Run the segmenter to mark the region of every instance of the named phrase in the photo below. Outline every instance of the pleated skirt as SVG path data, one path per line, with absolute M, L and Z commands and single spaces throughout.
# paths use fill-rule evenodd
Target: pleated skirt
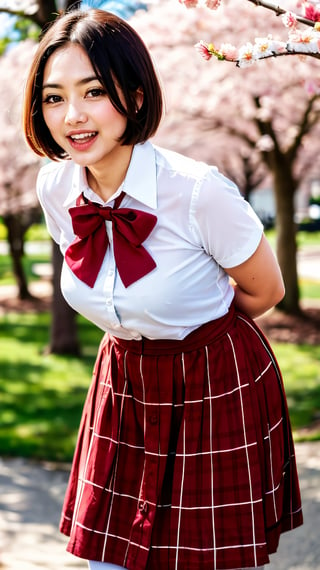
M 131 570 L 221 570 L 259 566 L 268 563 L 270 554 L 277 550 L 280 534 L 302 524 L 301 502 L 291 430 L 282 378 L 274 355 L 265 337 L 253 321 L 232 307 L 226 316 L 204 325 L 181 341 L 146 340 L 128 341 L 105 335 L 101 343 L 84 409 L 61 520 L 61 531 L 70 536 L 67 549 L 75 555 L 87 559 L 114 563 Z

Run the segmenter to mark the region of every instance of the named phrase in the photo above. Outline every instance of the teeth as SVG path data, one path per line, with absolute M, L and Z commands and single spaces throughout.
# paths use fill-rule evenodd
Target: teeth
M 80 140 L 88 138 L 95 136 L 96 133 L 94 132 L 92 133 L 87 133 L 75 134 L 70 137 L 74 140 Z

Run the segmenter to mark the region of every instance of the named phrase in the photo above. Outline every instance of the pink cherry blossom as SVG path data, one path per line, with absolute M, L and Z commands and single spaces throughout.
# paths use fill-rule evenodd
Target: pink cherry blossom
M 205 3 L 205 4 L 209 9 L 216 10 L 221 4 L 221 0 L 206 0 Z
M 290 42 L 295 43 L 310 43 L 312 40 L 312 35 L 311 31 L 308 30 L 304 31 L 296 30 L 296 31 L 290 34 L 289 33 L 289 38 Z
M 319 32 L 306 30 L 302 31 L 296 31 L 295 33 L 289 34 L 289 40 L 287 46 L 288 51 L 294 52 L 299 50 L 299 53 L 307 53 L 305 54 L 319 53 L 320 49 L 320 36 Z
M 319 95 L 320 93 L 320 81 L 313 78 L 309 78 L 311 79 L 307 79 L 304 83 L 305 89 L 308 95 L 312 95 L 311 96 L 316 94 Z
M 267 36 L 269 37 L 259 38 L 255 38 L 254 50 L 256 57 L 269 57 L 273 54 L 272 45 L 272 36 Z
M 313 21 L 320 21 L 320 13 L 314 5 L 308 2 L 304 2 L 302 6 L 304 15 L 307 18 Z
M 267 134 L 262 136 L 257 140 L 256 144 L 256 148 L 262 152 L 269 152 L 273 150 L 275 145 L 274 146 L 274 142 L 270 136 L 270 135 Z
M 179 0 L 179 3 L 183 4 L 186 8 L 193 8 L 197 7 L 198 3 L 198 0 Z
M 297 19 L 296 14 L 295 14 L 292 12 L 287 12 L 283 15 L 282 19 L 284 26 L 288 28 L 295 29 L 297 25 Z
M 234 45 L 227 43 L 223 43 L 220 47 L 219 51 L 227 61 L 237 61 L 238 57 L 238 50 Z
M 208 44 L 201 40 L 201 41 L 196 44 L 194 46 L 200 55 L 206 60 L 210 60 L 212 56 L 212 53 L 210 53 Z
M 239 48 L 239 57 L 238 61 L 239 67 L 246 67 L 251 65 L 255 62 L 254 51 L 254 46 L 249 42 L 247 42 L 247 43 Z
M 208 60 L 215 55 L 219 60 L 237 61 L 238 66 L 242 67 L 250 65 L 256 61 L 274 56 L 285 55 L 294 53 L 301 54 L 308 54 L 320 59 L 320 4 L 318 0 L 295 0 L 295 7 L 300 10 L 300 14 L 289 10 L 289 7 L 286 12 L 279 6 L 272 2 L 265 0 L 258 1 L 254 0 L 248 1 L 280 14 L 283 13 L 281 20 L 284 26 L 289 29 L 287 38 L 278 39 L 274 39 L 269 35 L 266 39 L 262 38 L 256 39 L 254 45 L 249 42 L 237 48 L 233 47 L 228 41 L 219 49 L 205 49 L 205 47 L 213 44 L 197 44 L 197 49 L 204 58 Z M 216 10 L 222 3 L 222 0 L 177 0 L 188 8 L 204 6 L 212 10 Z M 299 24 L 307 26 L 307 30 L 299 28 Z M 229 3 L 225 0 L 225 6 Z

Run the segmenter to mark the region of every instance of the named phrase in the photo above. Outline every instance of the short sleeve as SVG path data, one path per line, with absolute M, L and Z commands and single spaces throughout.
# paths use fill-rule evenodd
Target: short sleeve
M 73 239 L 73 234 L 70 215 L 68 214 L 68 210 L 64 203 L 72 185 L 72 174 L 73 170 L 71 161 L 64 161 L 62 162 L 50 162 L 41 168 L 38 175 L 36 188 L 39 201 L 43 210 L 48 231 L 54 241 L 58 243 L 63 252 L 67 244 L 66 239 Z
M 231 268 L 239 265 L 251 257 L 259 245 L 263 232 L 263 225 L 248 202 L 241 195 L 236 185 L 224 176 L 215 168 L 211 168 L 194 189 L 191 209 L 193 222 L 202 246 L 215 260 L 222 268 Z
M 50 203 L 47 202 L 46 198 L 46 194 L 45 190 L 47 178 L 46 173 L 46 169 L 45 167 L 40 170 L 37 178 L 37 182 L 36 189 L 39 201 L 44 213 L 45 219 L 46 224 L 48 232 L 55 242 L 59 243 L 61 231 L 50 213 Z

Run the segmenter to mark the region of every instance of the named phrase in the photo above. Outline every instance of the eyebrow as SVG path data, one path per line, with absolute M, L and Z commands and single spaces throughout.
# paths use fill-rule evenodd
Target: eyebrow
M 100 83 L 100 79 L 95 75 L 93 76 L 83 78 L 76 83 L 77 86 L 81 86 L 84 85 L 93 81 L 99 81 Z M 62 89 L 63 87 L 64 86 L 58 83 L 44 83 L 42 87 L 43 90 L 47 88 Z

